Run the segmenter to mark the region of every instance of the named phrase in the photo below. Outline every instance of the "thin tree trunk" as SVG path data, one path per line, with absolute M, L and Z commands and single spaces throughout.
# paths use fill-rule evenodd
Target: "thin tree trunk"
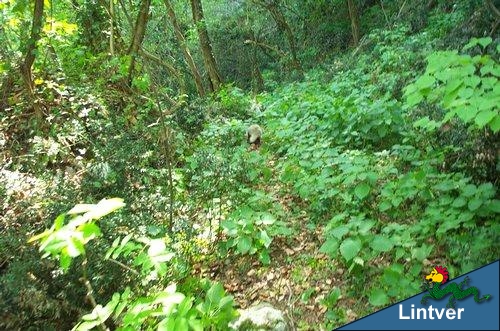
M 139 51 L 141 55 L 145 58 L 150 60 L 163 67 L 171 74 L 175 77 L 179 85 L 179 93 L 181 94 L 185 94 L 186 92 L 186 86 L 185 82 L 184 77 L 181 72 L 175 68 L 172 64 L 148 52 L 141 47 Z
M 35 60 L 35 55 L 37 47 L 37 43 L 40 38 L 43 22 L 44 0 L 35 0 L 32 26 L 30 36 L 25 47 L 24 60 L 20 65 L 20 69 L 28 91 L 29 96 L 38 119 L 41 120 L 42 116 L 41 110 L 35 100 L 34 91 L 34 86 L 32 76 L 32 67 Z
M 264 88 L 264 81 L 259 66 L 259 62 L 257 56 L 257 47 L 253 46 L 252 47 L 252 55 L 251 59 L 252 67 L 252 74 L 254 82 L 254 91 L 259 92 L 263 90 Z M 256 42 L 255 34 L 254 33 L 250 28 L 250 32 L 251 36 L 253 42 Z
M 222 79 L 221 79 L 216 61 L 214 57 L 210 40 L 204 20 L 203 11 L 201 0 L 190 0 L 193 18 L 195 24 L 198 32 L 200 43 L 201 48 L 205 66 L 209 77 L 210 87 L 211 91 L 214 92 L 219 90 L 222 84 Z
M 167 8 L 167 12 L 171 23 L 174 29 L 176 37 L 183 53 L 185 59 L 190 69 L 194 79 L 198 93 L 202 97 L 206 94 L 203 85 L 202 78 L 197 67 L 187 46 L 184 36 L 178 23 L 176 15 L 171 4 L 169 0 L 164 0 L 164 3 Z
M 131 55 L 131 62 L 130 62 L 128 78 L 129 85 L 131 85 L 133 74 L 135 67 L 135 60 L 143 40 L 145 33 L 148 19 L 149 15 L 149 11 L 151 0 L 142 0 L 139 11 L 136 21 L 133 38 L 130 46 L 128 52 L 129 55 Z
M 292 62 L 293 68 L 297 70 L 302 74 L 303 70 L 299 60 L 298 61 L 297 48 L 295 38 L 292 30 L 285 17 L 281 11 L 278 7 L 278 1 L 259 1 L 255 0 L 254 2 L 268 10 L 276 23 L 278 27 L 285 35 L 288 42 L 290 48 L 290 52 L 292 56 Z
M 356 6 L 353 0 L 347 0 L 348 7 L 350 19 L 351 21 L 351 27 L 354 45 L 356 48 L 359 43 L 360 36 L 359 19 Z
M 114 56 L 115 51 L 114 48 L 114 15 L 114 0 L 109 0 L 109 6 L 110 26 L 110 55 L 113 56 Z
M 127 10 L 127 9 L 123 0 L 118 0 L 120 4 L 129 25 L 132 29 L 133 25 L 132 19 L 131 17 Z

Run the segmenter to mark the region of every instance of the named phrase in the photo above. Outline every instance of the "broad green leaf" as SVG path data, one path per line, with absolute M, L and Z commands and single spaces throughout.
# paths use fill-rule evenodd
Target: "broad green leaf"
M 497 115 L 489 124 L 490 127 L 493 132 L 496 133 L 499 131 L 500 131 L 500 115 Z
M 261 230 L 260 233 L 260 239 L 264 247 L 268 248 L 270 245 L 272 241 L 272 240 L 269 236 L 265 230 Z
M 465 199 L 462 197 L 457 197 L 453 202 L 451 207 L 458 208 L 465 206 L 467 203 L 466 199 Z
M 189 327 L 188 320 L 184 317 L 178 317 L 176 321 L 176 323 L 174 327 L 174 330 L 187 331 L 189 331 Z
M 497 112 L 495 111 L 488 110 L 484 110 L 480 112 L 479 112 L 475 118 L 475 122 L 478 126 L 480 128 L 484 127 L 487 124 L 496 116 L 498 116 Z
M 377 251 L 384 252 L 390 251 L 393 247 L 393 241 L 389 238 L 385 236 L 381 235 L 376 235 L 372 241 L 371 241 L 370 245 L 373 249 Z
M 383 306 L 389 303 L 389 299 L 386 293 L 383 289 L 378 288 L 374 288 L 370 293 L 369 297 L 369 301 L 371 305 L 376 306 Z
M 427 258 L 432 251 L 432 250 L 434 247 L 434 245 L 430 245 L 422 244 L 422 246 L 413 248 L 411 252 L 413 258 L 417 259 L 415 260 L 421 261 Z
M 87 212 L 92 210 L 92 208 L 96 205 L 90 204 L 76 204 L 71 210 L 66 213 L 70 215 L 77 214 L 79 214 Z
M 339 241 L 335 238 L 328 238 L 322 245 L 319 250 L 321 253 L 325 253 L 326 254 L 331 258 L 335 258 L 336 257 L 338 253 Z
M 361 200 L 362 200 L 369 194 L 370 190 L 370 186 L 366 183 L 362 182 L 356 186 L 354 192 L 357 197 Z
M 383 212 L 391 208 L 392 206 L 391 202 L 386 200 L 382 201 L 379 205 L 379 210 Z
M 61 254 L 60 257 L 60 267 L 62 268 L 63 272 L 66 272 L 69 268 L 70 264 L 71 266 L 72 258 L 67 254 Z
M 218 304 L 223 297 L 224 295 L 224 289 L 220 282 L 215 282 L 210 288 L 207 292 L 207 297 L 212 303 L 216 303 L 218 306 Z
M 261 224 L 268 225 L 274 224 L 275 222 L 275 218 L 270 214 L 268 213 L 266 213 L 261 217 L 260 222 L 261 220 Z
M 356 239 L 356 240 L 348 238 L 348 239 L 344 240 L 340 246 L 340 251 L 345 260 L 348 261 L 352 260 L 359 252 L 361 249 L 362 245 L 360 241 Z
M 101 235 L 101 231 L 99 227 L 94 223 L 86 223 L 82 225 L 81 225 L 78 230 L 82 231 L 83 235 L 85 239 L 85 243 Z
M 85 251 L 83 243 L 78 239 L 74 237 L 73 237 L 66 241 L 67 245 L 66 249 L 69 256 L 73 258 L 85 254 Z
M 108 214 L 112 212 L 125 206 L 125 204 L 121 198 L 113 198 L 109 199 L 104 199 L 98 202 L 98 204 L 91 210 L 92 219 L 99 219 Z
M 468 206 L 469 210 L 471 211 L 475 211 L 476 210 L 482 205 L 483 201 L 481 199 L 477 198 L 473 198 L 473 199 L 469 201 Z
M 475 76 L 469 76 L 464 79 L 464 82 L 468 87 L 475 88 L 481 83 L 481 79 L 479 77 Z M 461 85 L 461 83 L 462 82 L 458 80 L 453 83 L 448 84 L 450 85 L 454 84 L 455 85 L 460 84 L 457 87 Z M 447 87 L 448 89 L 448 86 Z
M 463 122 L 467 123 L 471 121 L 475 117 L 477 113 L 477 109 L 464 105 L 460 106 L 457 106 L 455 110 L 457 115 Z
M 234 302 L 234 300 L 232 296 L 230 295 L 226 295 L 228 296 L 225 296 L 220 300 L 218 305 L 219 309 L 223 310 L 229 308 L 233 306 Z
M 477 43 L 481 45 L 484 49 L 487 46 L 492 42 L 492 38 L 490 37 L 485 37 L 477 39 Z
M 259 260 L 265 265 L 269 265 L 270 263 L 270 257 L 269 253 L 267 249 L 264 249 L 259 252 Z
M 416 105 L 420 103 L 424 98 L 423 95 L 418 92 L 416 92 L 408 95 L 406 100 L 408 105 L 411 107 Z
M 488 207 L 489 210 L 495 213 L 500 213 L 500 200 L 494 199 L 489 202 Z
M 246 236 L 241 236 L 243 237 L 238 238 L 237 247 L 238 252 L 242 254 L 247 254 L 250 250 L 252 247 L 252 240 L 250 237 Z
M 349 232 L 349 227 L 344 225 L 341 225 L 330 230 L 328 233 L 338 239 L 340 239 L 346 234 Z
M 468 184 L 462 188 L 462 195 L 466 197 L 470 197 L 474 195 L 477 191 L 477 189 L 476 185 L 472 184 Z

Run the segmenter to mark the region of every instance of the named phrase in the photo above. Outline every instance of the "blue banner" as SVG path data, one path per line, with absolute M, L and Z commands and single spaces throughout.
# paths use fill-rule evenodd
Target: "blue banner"
M 450 281 L 446 267 L 437 265 L 429 268 L 429 273 L 426 277 L 428 289 L 422 293 L 405 300 L 339 328 L 339 330 L 499 330 L 500 326 L 499 309 L 499 286 L 500 280 L 499 275 L 500 261 L 497 261 Z

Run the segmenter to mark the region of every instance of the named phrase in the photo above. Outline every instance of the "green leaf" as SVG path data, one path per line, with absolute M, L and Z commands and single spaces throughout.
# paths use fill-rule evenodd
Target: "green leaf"
M 224 296 L 220 301 L 218 306 L 220 310 L 223 310 L 232 307 L 234 303 L 234 299 L 233 298 L 231 295 L 226 295 L 228 296 Z
M 344 225 L 342 225 L 337 227 L 336 227 L 327 232 L 329 233 L 328 234 L 338 239 L 340 239 L 346 234 L 349 232 L 349 227 Z
M 386 305 L 389 301 L 388 299 L 389 299 L 387 295 L 383 289 L 375 288 L 373 288 L 369 296 L 369 301 L 371 305 L 376 306 L 382 306 Z
M 354 192 L 357 197 L 361 200 L 362 200 L 369 194 L 370 190 L 370 186 L 366 183 L 363 182 L 363 183 L 358 184 L 355 188 Z
M 338 253 L 339 241 L 335 238 L 328 238 L 322 245 L 319 250 L 322 253 L 326 253 L 329 257 L 334 258 L 336 257 Z
M 197 319 L 192 319 L 192 317 L 189 321 L 189 325 L 193 330 L 194 331 L 203 331 L 203 325 L 201 320 Z
M 389 238 L 385 236 L 381 235 L 376 235 L 372 242 L 371 240 L 370 247 L 371 245 L 372 249 L 377 251 L 384 252 L 390 251 L 393 247 L 393 241 Z
M 500 200 L 494 199 L 489 202 L 488 207 L 489 210 L 495 213 L 500 213 Z
M 466 197 L 470 197 L 474 195 L 477 191 L 477 189 L 476 185 L 472 184 L 468 184 L 462 188 L 462 195 Z
M 272 241 L 272 240 L 269 236 L 265 230 L 261 230 L 260 233 L 260 239 L 264 247 L 268 248 L 270 245 Z
M 72 258 L 67 254 L 61 254 L 60 257 L 60 267 L 62 268 L 63 272 L 66 272 L 69 268 L 70 265 L 72 261 Z
M 478 39 L 476 38 L 471 38 L 471 40 L 461 49 L 464 51 L 468 50 L 468 49 L 472 48 L 478 44 Z
M 125 206 L 125 204 L 121 198 L 113 198 L 109 199 L 103 199 L 97 203 L 93 209 L 91 213 L 92 213 L 92 218 L 95 219 L 99 219 L 108 214 L 112 212 Z
M 498 116 L 496 111 L 486 110 L 482 110 L 484 111 L 479 112 L 475 118 L 475 122 L 478 126 L 480 128 L 484 127 L 487 123 L 488 123 L 496 116 Z
M 261 224 L 268 225 L 274 224 L 276 220 L 275 219 L 271 214 L 267 213 L 265 213 L 261 218 L 260 220 Z
M 418 92 L 416 92 L 408 95 L 406 101 L 407 101 L 407 105 L 411 107 L 416 105 L 420 103 L 424 98 L 422 94 Z
M 465 206 L 467 203 L 466 199 L 465 199 L 462 197 L 457 197 L 453 202 L 451 207 L 458 208 Z
M 391 208 L 392 206 L 391 202 L 386 200 L 382 201 L 379 205 L 379 209 L 382 213 L 383 212 Z
M 259 260 L 265 265 L 269 265 L 270 263 L 270 257 L 269 253 L 267 249 L 264 249 L 259 252 Z
M 430 245 L 422 244 L 422 246 L 413 248 L 411 252 L 412 253 L 412 257 L 419 261 L 421 261 L 427 258 L 432 251 L 432 250 L 434 247 L 434 245 Z
M 175 325 L 173 328 L 173 330 L 185 331 L 189 331 L 189 327 L 187 319 L 184 317 L 177 317 L 176 320 Z
M 485 37 L 477 39 L 477 43 L 481 45 L 484 48 L 490 44 L 491 44 L 492 40 L 492 38 L 490 37 Z
M 417 79 L 415 83 L 417 87 L 421 90 L 423 89 L 432 87 L 436 81 L 434 77 L 429 75 L 423 75 Z
M 79 230 L 83 232 L 83 236 L 86 240 L 86 242 L 101 235 L 101 231 L 99 227 L 94 223 L 86 223 L 81 226 L 80 226 Z
M 238 252 L 242 254 L 247 254 L 250 250 L 252 247 L 252 240 L 250 237 L 246 236 L 241 236 L 243 237 L 238 238 L 237 247 Z
M 78 239 L 74 237 L 72 237 L 67 240 L 67 247 L 66 247 L 68 255 L 72 257 L 73 258 L 85 254 L 84 244 Z
M 70 215 L 76 214 L 79 214 L 87 212 L 91 210 L 96 205 L 90 204 L 76 204 L 71 210 L 66 213 Z
M 362 245 L 360 241 L 359 240 L 349 239 L 351 238 L 344 240 L 340 246 L 340 251 L 345 260 L 348 261 L 352 260 L 359 252 L 361 249 Z
M 483 202 L 482 200 L 478 198 L 473 198 L 475 199 L 470 200 L 468 204 L 468 207 L 470 211 L 474 211 L 478 209 L 482 204 Z
M 489 123 L 491 129 L 494 133 L 498 133 L 496 132 L 500 131 L 500 116 L 498 115 Z
M 214 283 L 207 292 L 207 297 L 212 303 L 216 303 L 218 304 L 223 297 L 224 295 L 224 289 L 220 282 L 216 282 L 218 283 Z

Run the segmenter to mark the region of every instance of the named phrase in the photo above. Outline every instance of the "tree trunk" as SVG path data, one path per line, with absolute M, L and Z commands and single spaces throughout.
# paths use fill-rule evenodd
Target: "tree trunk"
M 148 52 L 141 47 L 139 51 L 140 53 L 143 57 L 152 61 L 166 69 L 172 76 L 174 76 L 177 81 L 179 85 L 179 93 L 181 94 L 185 94 L 186 92 L 186 86 L 184 77 L 182 73 L 178 70 L 170 63 Z
M 354 47 L 357 47 L 359 43 L 360 36 L 359 19 L 357 9 L 354 0 L 347 0 L 348 7 L 350 19 L 351 21 L 351 27 Z
M 198 32 L 200 43 L 201 48 L 205 66 L 209 77 L 210 86 L 210 90 L 214 92 L 219 90 L 222 84 L 222 80 L 220 76 L 217 64 L 213 54 L 212 47 L 204 20 L 203 11 L 201 0 L 190 0 L 193 18 L 195 24 Z
M 185 59 L 190 69 L 194 79 L 198 93 L 202 97 L 206 94 L 203 86 L 202 78 L 196 65 L 191 55 L 186 43 L 184 36 L 178 23 L 176 15 L 171 4 L 169 0 L 164 0 L 164 3 L 167 8 L 167 12 L 170 20 L 175 32 L 176 37 L 183 53 Z
M 44 0 L 35 0 L 33 18 L 31 32 L 25 48 L 24 59 L 20 66 L 21 73 L 27 88 L 29 97 L 35 111 L 37 117 L 40 121 L 42 117 L 41 109 L 35 101 L 34 92 L 34 86 L 32 76 L 32 67 L 35 60 L 35 55 L 37 47 L 37 43 L 40 38 L 43 22 Z
M 257 48 L 256 46 L 252 46 L 252 55 L 251 59 L 252 67 L 252 73 L 253 81 L 252 85 L 255 92 L 259 92 L 263 90 L 264 88 L 264 80 L 262 76 L 262 74 L 260 70 L 259 63 L 257 55 Z M 255 44 L 256 38 L 254 32 L 250 28 L 250 33 L 252 40 Z
M 278 7 L 279 0 L 277 1 L 260 1 L 255 0 L 254 2 L 268 10 L 276 23 L 278 27 L 285 35 L 288 42 L 290 48 L 290 52 L 292 56 L 292 64 L 293 68 L 297 70 L 302 76 L 303 70 L 297 55 L 297 48 L 294 34 L 284 15 Z
M 110 26 L 110 41 L 109 39 L 110 47 L 110 55 L 113 56 L 115 52 L 114 41 L 114 0 L 109 0 L 109 6 Z
M 148 19 L 149 15 L 149 11 L 151 0 L 142 0 L 134 29 L 134 33 L 131 44 L 128 51 L 128 54 L 131 55 L 131 62 L 130 62 L 128 78 L 129 85 L 131 85 L 134 71 L 135 67 L 135 60 L 141 45 L 144 37 Z

